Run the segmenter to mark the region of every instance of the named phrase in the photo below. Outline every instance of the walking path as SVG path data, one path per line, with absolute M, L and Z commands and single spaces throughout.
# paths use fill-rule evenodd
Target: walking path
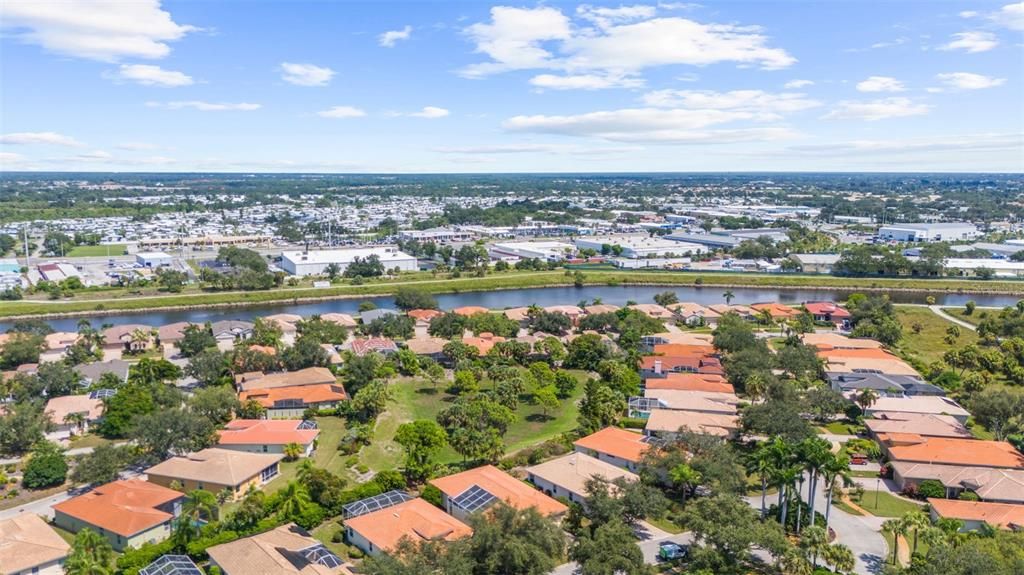
M 942 306 L 936 305 L 931 305 L 927 307 L 934 313 L 942 318 L 959 326 L 973 331 L 977 331 L 977 326 L 968 322 L 955 317 L 945 312 L 942 308 Z

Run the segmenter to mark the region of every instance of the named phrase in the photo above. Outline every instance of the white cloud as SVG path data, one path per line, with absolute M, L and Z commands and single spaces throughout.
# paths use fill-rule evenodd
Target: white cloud
M 556 144 L 544 144 L 524 143 L 520 144 L 486 145 L 472 146 L 442 147 L 433 148 L 433 151 L 445 154 L 474 155 L 508 155 L 541 153 L 546 154 L 564 154 L 589 157 L 598 156 L 605 156 L 643 150 L 642 146 L 615 146 L 585 147 Z
M 445 117 L 450 115 L 450 111 L 443 108 L 432 106 L 425 106 L 418 112 L 408 114 L 408 116 L 413 117 L 431 119 L 436 119 Z
M 786 68 L 797 61 L 784 50 L 767 46 L 768 40 L 757 27 L 731 24 L 705 24 L 679 17 L 656 17 L 649 7 L 628 6 L 616 8 L 581 7 L 579 17 L 589 25 L 574 26 L 572 20 L 554 7 L 520 8 L 499 6 L 491 8 L 491 22 L 471 25 L 465 31 L 476 46 L 476 50 L 491 59 L 460 70 L 463 76 L 474 78 L 514 70 L 541 69 L 562 71 L 569 77 L 582 76 L 631 77 L 647 68 L 682 64 L 698 66 L 727 62 L 770 69 Z M 594 82 L 581 82 L 586 89 L 593 89 Z
M 958 15 L 962 18 L 968 19 L 977 17 L 980 13 L 976 11 L 961 11 Z
M 840 156 L 851 154 L 876 155 L 902 153 L 953 151 L 986 151 L 1006 149 L 1017 150 L 1024 148 L 1024 135 L 991 133 L 985 134 L 950 135 L 925 138 L 886 140 L 857 140 L 824 144 L 797 145 L 787 147 L 790 151 L 827 156 Z
M 1024 2 L 1018 2 L 1003 6 L 999 11 L 989 15 L 989 19 L 999 25 L 1012 30 L 1020 31 L 1024 31 Z
M 0 3 L 0 22 L 4 28 L 12 30 L 12 35 L 26 42 L 38 45 L 53 53 L 102 61 L 114 61 L 128 57 L 155 59 L 164 57 L 171 51 L 167 42 L 178 40 L 198 28 L 174 22 L 169 12 L 161 9 L 159 0 L 65 0 L 58 2 L 39 0 L 6 0 Z
M 200 111 L 255 111 L 262 107 L 260 104 L 243 102 L 239 103 L 214 103 L 202 101 L 173 101 L 165 103 L 155 102 L 146 102 L 147 107 L 164 108 L 172 110 L 187 109 L 194 109 Z
M 796 79 L 785 83 L 783 88 L 790 89 L 798 89 L 816 84 L 813 81 L 804 79 Z
M 969 53 L 975 53 L 984 52 L 994 48 L 999 44 L 994 33 L 981 31 L 968 31 L 966 32 L 956 33 L 951 36 L 955 39 L 948 43 L 939 47 L 940 50 L 963 50 Z
M 351 106 L 336 106 L 326 110 L 318 112 L 319 116 L 327 118 L 341 119 L 345 119 L 363 117 L 367 115 L 365 111 L 359 108 Z
M 80 162 L 108 162 L 114 158 L 112 154 L 102 150 L 92 150 L 94 151 L 84 152 L 68 158 L 68 160 Z
M 856 89 L 861 92 L 867 92 L 871 93 L 882 92 L 901 92 L 907 89 L 902 82 L 892 77 L 878 76 L 872 76 L 860 82 L 856 85 Z
M 407 40 L 410 38 L 413 30 L 412 26 L 406 25 L 400 30 L 386 31 L 378 36 L 378 44 L 383 47 L 394 47 L 397 42 Z
M 0 152 L 0 164 L 11 164 L 23 162 L 26 159 L 23 155 L 15 153 L 5 152 Z
M 175 87 L 192 85 L 194 81 L 191 77 L 181 72 L 166 70 L 156 65 L 132 64 L 122 64 L 116 74 L 111 75 L 114 79 L 130 81 L 140 84 L 150 86 Z
M 7 134 L 0 136 L 0 144 L 21 145 L 52 145 L 70 147 L 84 147 L 84 144 L 69 136 L 53 132 L 22 132 Z
M 295 63 L 283 62 L 280 66 L 283 80 L 289 83 L 300 86 L 313 87 L 326 86 L 335 74 L 335 71 L 329 68 L 306 63 Z
M 158 145 L 142 142 L 125 142 L 114 146 L 118 149 L 130 151 L 142 151 L 155 150 L 160 149 Z
M 722 130 L 708 130 L 712 126 L 751 117 L 747 112 L 731 110 L 699 110 L 644 108 L 636 108 L 594 112 L 565 116 L 515 116 L 502 123 L 506 129 L 513 131 L 599 138 L 604 140 L 635 143 L 640 142 L 685 144 L 694 143 L 721 143 L 786 139 L 795 135 L 790 129 L 779 127 L 749 128 Z
M 947 87 L 960 90 L 973 90 L 990 88 L 999 86 L 1004 84 L 1006 80 L 1003 78 L 996 78 L 973 73 L 961 72 L 955 72 L 953 73 L 941 73 L 936 75 L 936 78 Z
M 644 86 L 644 80 L 640 78 L 623 76 L 592 74 L 568 75 L 564 76 L 549 74 L 541 74 L 530 79 L 530 84 L 542 89 L 565 90 L 577 89 L 586 90 L 594 90 L 612 88 L 637 88 Z
M 658 90 L 646 94 L 641 98 L 646 105 L 661 108 L 676 108 L 700 111 L 725 110 L 740 112 L 747 115 L 742 118 L 761 121 L 780 120 L 783 114 L 795 112 L 821 106 L 820 102 L 807 98 L 804 94 L 794 93 L 773 94 L 758 90 L 740 90 L 725 92 L 694 90 Z
M 924 104 L 916 104 L 910 98 L 892 97 L 870 101 L 842 101 L 838 103 L 837 107 L 822 117 L 824 119 L 858 119 L 872 121 L 891 118 L 924 115 L 930 112 L 931 107 Z

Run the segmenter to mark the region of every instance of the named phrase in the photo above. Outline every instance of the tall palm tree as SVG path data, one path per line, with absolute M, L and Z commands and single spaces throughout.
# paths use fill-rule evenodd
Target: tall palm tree
M 787 467 L 779 468 L 776 473 L 776 481 L 779 486 L 780 494 L 779 498 L 781 507 L 780 514 L 780 522 L 784 531 L 786 528 L 786 524 L 789 500 L 792 493 L 792 489 L 798 477 L 802 477 L 802 468 L 798 465 L 791 465 Z
M 734 293 L 730 290 L 728 290 L 723 293 L 723 297 L 726 301 L 726 304 L 730 306 L 731 302 L 735 297 Z
M 150 335 L 149 331 L 140 328 L 131 332 L 130 337 L 131 344 L 139 344 L 139 349 L 144 349 L 148 346 L 150 339 Z
M 919 533 L 929 528 L 931 525 L 930 517 L 922 511 L 912 511 L 904 514 L 901 519 L 908 530 L 912 530 L 914 535 L 912 546 L 911 555 L 915 554 L 917 550 Z
M 809 557 L 813 569 L 817 568 L 818 556 L 826 553 L 829 547 L 829 539 L 827 531 L 822 527 L 812 525 L 807 527 L 801 535 L 799 545 Z
M 199 521 L 212 521 L 216 519 L 218 508 L 217 497 L 212 493 L 202 489 L 197 489 L 189 492 L 177 521 L 175 536 L 181 547 L 199 535 Z
M 760 444 L 748 460 L 747 463 L 747 471 L 758 476 L 761 482 L 761 517 L 764 518 L 766 511 L 766 499 L 768 483 L 774 471 L 773 460 L 773 455 L 771 451 L 770 443 L 766 442 Z
M 682 495 L 682 503 L 685 504 L 688 493 L 698 485 L 702 479 L 702 475 L 697 471 L 685 463 L 681 463 L 670 470 L 670 476 L 674 484 L 680 487 Z
M 88 528 L 79 531 L 74 538 L 71 551 L 65 564 L 65 575 L 110 575 L 113 571 L 111 567 L 114 555 L 110 544 L 104 536 Z
M 281 516 L 287 518 L 292 518 L 301 515 L 311 502 L 309 494 L 305 487 L 295 481 L 291 481 L 281 492 L 281 501 L 278 511 Z
M 67 414 L 64 418 L 63 423 L 72 426 L 76 432 L 84 432 L 84 428 L 86 420 L 86 414 L 82 412 L 73 412 Z
M 312 460 L 307 458 L 300 463 L 297 469 L 296 475 L 299 482 L 304 484 L 306 479 L 311 473 L 314 468 Z
M 744 382 L 744 391 L 751 399 L 756 400 L 764 396 L 767 390 L 767 382 L 761 374 L 756 372 L 749 375 Z
M 872 389 L 868 388 L 865 388 L 855 395 L 855 402 L 864 412 L 879 399 L 878 393 Z
M 827 548 L 823 556 L 824 561 L 831 566 L 838 573 L 851 572 L 855 567 L 855 557 L 851 549 L 845 545 L 841 544 L 834 544 Z
M 893 549 L 892 564 L 896 565 L 898 561 L 899 537 L 905 535 L 906 531 L 906 524 L 900 519 L 895 518 L 886 520 L 881 527 L 881 531 L 890 535 L 893 541 Z
M 836 480 L 841 480 L 846 484 L 851 484 L 849 458 L 845 454 L 841 455 L 834 455 L 822 466 L 821 471 L 826 492 L 825 528 L 828 529 L 830 516 L 833 500 L 833 495 L 836 485 Z
M 810 524 L 814 526 L 815 520 L 817 487 L 819 475 L 826 464 L 835 457 L 830 448 L 830 444 L 825 440 L 813 436 L 801 443 L 800 453 L 805 469 L 809 474 L 809 484 L 808 501 L 810 516 Z

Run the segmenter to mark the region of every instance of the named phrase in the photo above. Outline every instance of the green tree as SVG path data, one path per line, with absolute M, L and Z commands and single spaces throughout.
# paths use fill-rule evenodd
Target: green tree
M 446 430 L 450 446 L 465 459 L 483 459 L 493 461 L 498 459 L 504 452 L 503 437 L 508 427 L 515 419 L 515 414 L 506 407 L 482 395 L 472 395 L 460 397 L 437 415 L 437 422 Z
M 581 433 L 588 434 L 615 424 L 626 407 L 625 398 L 605 383 L 595 379 L 589 379 L 584 387 L 584 395 L 579 407 L 578 421 Z
M 44 411 L 42 403 L 38 401 L 22 401 L 7 405 L 4 413 L 0 415 L 0 452 L 13 455 L 19 455 L 25 453 L 34 445 L 43 439 L 45 433 L 54 429 L 54 425 Z
M 7 369 L 12 369 L 24 364 L 33 363 L 38 363 L 40 355 L 44 347 L 44 340 L 42 336 L 31 334 L 15 333 L 0 348 L 0 368 Z
M 532 399 L 533 403 L 541 408 L 543 417 L 547 419 L 549 411 L 557 410 L 561 404 L 558 398 L 558 391 L 553 384 L 538 388 L 533 394 Z
M 667 306 L 678 303 L 679 301 L 677 293 L 674 291 L 667 291 L 656 294 L 653 299 L 656 304 L 663 306 Z
M 351 404 L 353 409 L 357 412 L 362 415 L 364 419 L 371 419 L 375 417 L 386 409 L 387 404 L 393 397 L 393 390 L 383 382 L 374 381 L 360 389 L 353 397 Z
M 151 384 L 172 384 L 182 377 L 182 369 L 173 363 L 165 359 L 143 358 L 129 367 L 128 378 L 128 383 Z
M 294 345 L 285 349 L 281 355 L 282 362 L 287 370 L 292 371 L 296 371 L 312 367 L 325 367 L 330 365 L 330 357 L 326 350 L 314 339 L 305 336 L 301 336 L 296 340 Z
M 581 369 L 591 371 L 595 371 L 600 363 L 610 356 L 610 350 L 600 336 L 595 334 L 584 334 L 572 340 L 569 344 L 567 351 L 567 357 L 564 363 L 565 367 Z
M 208 349 L 217 347 L 217 342 L 213 335 L 209 324 L 203 325 L 189 324 L 183 331 L 182 339 L 177 343 L 177 347 L 182 356 L 191 358 Z
M 21 484 L 30 489 L 41 489 L 63 484 L 67 478 L 68 466 L 63 449 L 55 443 L 45 440 L 36 444 L 25 467 Z
M 774 555 L 779 555 L 788 546 L 780 525 L 773 522 L 759 522 L 755 511 L 736 495 L 719 494 L 711 497 L 697 498 L 690 503 L 684 513 L 683 522 L 692 532 L 695 545 L 701 551 L 702 559 L 717 567 L 714 572 L 740 572 L 738 566 L 751 564 L 753 548 L 759 547 L 767 550 Z
M 468 520 L 474 532 L 467 542 L 468 555 L 476 565 L 474 572 L 483 575 L 515 574 L 520 575 L 541 575 L 549 573 L 560 563 L 565 549 L 565 534 L 551 521 L 542 515 L 534 508 L 519 510 L 500 502 L 483 513 L 475 514 Z
M 396 292 L 394 298 L 396 307 L 402 310 L 407 311 L 415 309 L 437 309 L 438 305 L 436 300 L 430 293 L 418 288 L 410 287 L 400 287 Z
M 185 375 L 195 378 L 203 386 L 231 385 L 230 363 L 227 355 L 215 349 L 206 349 L 191 357 L 184 371 Z
M 243 403 L 242 403 L 237 416 L 242 419 L 261 419 L 266 413 L 266 408 L 258 401 L 254 399 L 250 399 Z
M 585 532 L 578 537 L 569 551 L 569 557 L 579 565 L 577 572 L 581 575 L 648 575 L 654 571 L 645 564 L 642 552 L 637 544 L 631 528 L 621 521 L 616 519 L 597 528 L 593 533 Z
M 67 559 L 64 566 L 64 575 L 112 575 L 114 554 L 111 546 L 106 537 L 88 528 L 82 528 L 75 536 Z
M 207 419 L 213 424 L 219 426 L 226 424 L 242 406 L 231 388 L 227 386 L 217 386 L 197 390 L 187 402 L 193 412 Z
M 94 448 L 92 452 L 80 457 L 71 475 L 71 480 L 78 484 L 101 484 L 113 481 L 117 478 L 119 472 L 127 462 L 126 452 L 124 448 L 108 444 L 103 444 Z
M 408 478 L 414 481 L 420 481 L 428 477 L 433 468 L 432 459 L 447 442 L 447 434 L 436 422 L 429 420 L 416 420 L 399 426 L 395 435 L 395 442 L 402 446 L 406 453 L 405 464 L 405 472 Z
M 150 461 L 161 461 L 173 455 L 181 455 L 210 447 L 216 443 L 215 426 L 206 417 L 182 408 L 164 409 L 136 417 L 133 421 L 130 437 Z

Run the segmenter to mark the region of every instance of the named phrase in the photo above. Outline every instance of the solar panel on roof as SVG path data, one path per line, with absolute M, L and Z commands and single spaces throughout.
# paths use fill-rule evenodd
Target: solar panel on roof
M 116 391 L 112 389 L 101 389 L 90 392 L 89 397 L 91 399 L 103 399 L 111 397 L 116 394 Z
M 455 505 L 469 513 L 475 512 L 488 506 L 493 503 L 496 499 L 494 495 L 477 485 L 473 485 L 453 500 Z
M 396 505 L 413 499 L 410 495 L 402 491 L 394 490 L 382 494 L 367 498 L 348 504 L 343 507 L 343 514 L 345 519 L 349 519 L 370 513 Z
M 139 571 L 139 575 L 204 575 L 202 571 L 192 561 L 189 557 L 181 555 L 163 555 Z
M 298 430 L 313 430 L 318 428 L 316 421 L 310 420 L 303 420 L 297 427 Z
M 339 567 L 343 564 L 342 560 L 336 555 L 330 551 L 322 544 L 318 544 L 299 551 L 306 559 L 312 563 L 316 563 L 332 569 Z

